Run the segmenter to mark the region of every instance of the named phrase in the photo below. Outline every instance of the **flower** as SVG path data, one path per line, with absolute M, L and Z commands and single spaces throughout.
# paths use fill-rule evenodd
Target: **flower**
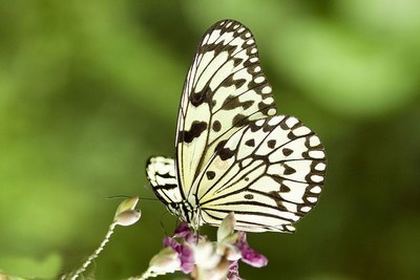
M 250 247 L 246 239 L 246 232 L 234 232 L 236 221 L 233 213 L 229 213 L 225 218 L 218 229 L 217 234 L 217 241 L 210 241 L 206 236 L 197 234 L 189 227 L 187 223 L 181 223 L 175 230 L 173 236 L 166 236 L 163 241 L 164 249 L 152 259 L 151 264 L 154 267 L 149 267 L 148 271 L 157 274 L 169 273 L 175 271 L 181 271 L 186 274 L 190 274 L 193 279 L 220 280 L 241 280 L 239 273 L 239 259 L 254 267 L 261 267 L 267 265 L 268 261 L 267 258 Z M 163 267 L 159 267 L 160 263 Z

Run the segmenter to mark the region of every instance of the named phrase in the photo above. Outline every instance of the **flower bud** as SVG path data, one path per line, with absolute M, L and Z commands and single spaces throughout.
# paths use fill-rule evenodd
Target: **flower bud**
M 130 226 L 134 224 L 139 220 L 141 216 L 141 212 L 137 210 L 128 210 L 118 214 L 114 219 L 114 222 L 119 225 L 122 226 Z
M 221 242 L 230 235 L 233 234 L 236 221 L 233 212 L 230 212 L 224 219 L 221 224 L 217 231 L 217 238 L 218 242 Z
M 140 198 L 136 197 L 126 199 L 120 203 L 116 211 L 114 218 L 114 222 L 118 225 L 125 226 L 129 226 L 134 224 L 140 219 L 141 215 L 141 211 L 135 209 L 136 206 Z
M 116 211 L 115 216 L 115 217 L 119 215 L 119 214 L 128 210 L 134 210 L 138 203 L 139 199 L 138 197 L 132 197 L 124 200 L 120 203 Z

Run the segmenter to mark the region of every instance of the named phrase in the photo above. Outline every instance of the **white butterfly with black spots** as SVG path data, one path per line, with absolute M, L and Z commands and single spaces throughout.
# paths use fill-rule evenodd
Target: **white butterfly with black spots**
M 234 212 L 237 221 L 236 230 L 256 232 L 272 231 L 285 232 L 293 232 L 295 223 L 313 208 L 317 202 L 323 187 L 326 165 L 324 149 L 318 137 L 295 117 L 283 115 L 277 115 L 271 88 L 262 70 L 254 37 L 246 27 L 234 20 L 223 20 L 213 25 L 204 35 L 198 47 L 185 81 L 179 110 L 175 143 L 176 151 L 175 159 L 160 157 L 150 157 L 147 166 L 147 176 L 157 197 L 165 204 L 169 211 L 196 228 L 204 224 L 219 226 L 224 217 L 230 212 Z

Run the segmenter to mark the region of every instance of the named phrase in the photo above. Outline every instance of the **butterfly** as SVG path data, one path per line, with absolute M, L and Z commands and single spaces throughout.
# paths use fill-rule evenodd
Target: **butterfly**
M 277 115 L 271 87 L 262 70 L 254 37 L 248 28 L 234 20 L 224 20 L 216 23 L 206 31 L 200 42 L 185 81 L 179 107 L 175 142 L 176 152 L 175 159 L 158 156 L 150 158 L 147 163 L 146 173 L 155 194 L 165 205 L 170 212 L 195 228 L 205 224 L 218 227 L 226 215 L 232 211 L 236 215 L 236 230 L 252 232 L 274 231 L 279 232 L 295 232 L 294 224 L 314 207 L 323 188 L 326 166 L 326 155 L 320 140 L 314 132 L 293 116 Z

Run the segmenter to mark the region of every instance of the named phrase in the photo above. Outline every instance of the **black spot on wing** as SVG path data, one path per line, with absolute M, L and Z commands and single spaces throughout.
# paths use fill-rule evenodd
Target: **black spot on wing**
M 222 140 L 224 141 L 220 141 L 217 145 L 215 149 L 215 152 L 217 153 L 221 152 L 219 151 L 222 150 L 224 145 L 227 143 L 227 140 Z
M 240 88 L 248 81 L 246 79 L 236 79 L 238 80 L 234 80 L 234 84 L 238 90 Z M 243 60 L 239 59 L 237 60 L 240 62 Z
M 254 147 L 255 146 L 255 142 L 254 139 L 250 139 L 246 141 L 245 144 L 246 145 L 250 147 Z
M 283 204 L 283 200 L 279 194 L 278 192 L 273 191 L 269 193 L 269 195 L 276 203 L 279 210 L 288 212 L 288 210 Z
M 207 170 L 206 175 L 209 180 L 212 180 L 215 176 L 215 172 L 213 171 L 208 171 Z
M 293 153 L 293 150 L 287 148 L 283 148 L 285 149 L 282 149 L 282 152 L 284 156 L 288 156 Z
M 249 123 L 249 121 L 246 115 L 240 114 L 239 114 L 235 116 L 232 121 L 232 125 L 235 127 L 242 127 Z
M 222 148 L 224 149 L 220 150 L 218 154 L 222 160 L 225 160 L 230 158 L 234 156 L 235 155 L 235 151 L 233 150 L 228 149 L 230 148 Z
M 272 149 L 275 147 L 276 141 L 277 140 L 270 140 L 267 142 L 267 146 Z
M 249 130 L 250 128 L 251 132 L 255 132 L 259 130 L 261 128 L 255 124 L 257 123 L 255 122 L 251 122 L 249 125 Z
M 283 184 L 281 184 L 280 187 L 280 192 L 285 193 L 290 192 L 290 188 Z
M 224 146 L 227 142 L 227 140 L 222 140 L 224 141 L 218 142 L 220 143 L 216 146 L 215 151 L 220 157 L 223 160 L 229 159 L 235 155 L 235 151 L 233 150 L 228 149 L 230 148 L 225 148 Z
M 251 100 L 240 102 L 238 96 L 228 96 L 225 100 L 222 105 L 222 109 L 225 110 L 234 110 L 234 109 L 242 107 L 245 110 L 252 106 L 254 103 L 255 102 Z
M 221 129 L 221 124 L 217 119 L 215 122 L 214 120 L 212 127 L 215 132 L 219 132 Z
M 259 111 L 265 115 L 269 115 L 269 113 L 268 113 L 270 109 L 275 109 L 274 105 L 272 104 L 268 105 L 262 102 L 260 102 L 259 104 L 258 102 L 258 107 Z
M 188 131 L 180 131 L 179 136 L 179 141 L 181 142 L 190 143 L 195 139 L 193 138 L 198 138 L 201 134 L 201 133 L 207 129 L 207 123 L 205 122 L 194 121 L 191 126 L 191 129 Z
M 255 197 L 251 194 L 245 194 L 244 197 L 245 199 L 249 199 L 249 200 L 254 198 Z
M 271 132 L 273 128 L 273 127 L 268 124 L 268 122 L 265 122 L 262 129 L 263 132 Z
M 286 175 L 290 175 L 296 173 L 296 170 L 293 168 L 285 164 L 284 165 L 284 169 L 285 167 L 284 174 Z
M 193 106 L 197 107 L 206 101 L 206 93 L 205 88 L 200 92 L 192 93 L 190 96 L 190 101 Z

